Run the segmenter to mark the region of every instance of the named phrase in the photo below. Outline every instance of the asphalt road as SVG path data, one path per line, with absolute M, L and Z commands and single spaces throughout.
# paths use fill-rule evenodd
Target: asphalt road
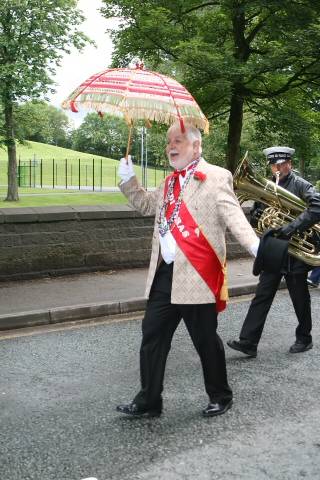
M 190 480 L 295 480 L 320 478 L 320 325 L 320 290 L 312 290 L 314 325 L 314 349 L 308 352 L 296 355 L 286 353 L 294 339 L 295 317 L 287 292 L 279 292 L 269 316 L 257 359 L 248 359 L 226 347 L 229 380 L 234 392 L 234 407 L 226 415 L 204 420 L 200 414 L 207 401 L 203 386 L 200 364 L 183 325 L 177 330 L 168 362 L 164 395 L 165 409 L 162 417 L 155 419 L 133 419 L 119 415 L 115 410 L 115 404 L 132 399 L 139 382 L 138 353 L 140 338 L 140 324 L 136 321 L 106 324 L 48 332 L 39 330 L 34 334 L 1 339 L 0 344 L 0 476 L 1 480 L 80 480 L 91 477 L 101 480 Z M 220 319 L 220 333 L 224 341 L 237 337 L 249 301 L 230 304 Z

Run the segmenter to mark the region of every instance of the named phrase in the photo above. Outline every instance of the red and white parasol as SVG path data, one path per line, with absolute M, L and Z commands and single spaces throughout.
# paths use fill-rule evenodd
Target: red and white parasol
M 171 125 L 176 121 L 180 121 L 182 132 L 184 128 L 184 122 L 190 123 L 207 133 L 209 129 L 209 122 L 192 96 L 185 87 L 175 80 L 169 77 L 143 68 L 143 64 L 136 64 L 136 68 L 121 68 L 109 69 L 91 76 L 72 92 L 62 104 L 62 108 L 77 112 L 82 108 L 96 111 L 100 114 L 107 113 L 124 118 L 131 128 L 134 120 L 144 120 L 148 122 L 154 121 Z M 130 133 L 128 144 L 128 149 L 130 142 Z

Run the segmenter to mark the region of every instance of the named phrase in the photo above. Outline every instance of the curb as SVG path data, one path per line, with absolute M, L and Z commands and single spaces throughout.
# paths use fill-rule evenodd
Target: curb
M 96 318 L 98 317 L 113 316 L 144 311 L 146 306 L 146 299 L 142 298 L 133 298 L 126 301 L 118 302 L 96 303 L 68 306 L 52 308 L 47 310 L 38 310 L 0 315 L 0 331 L 7 330 L 46 325 Z M 251 294 L 255 292 L 257 282 L 239 286 L 234 286 L 229 288 L 229 296 L 234 297 Z M 285 288 L 285 284 L 283 281 L 279 288 Z
M 146 305 L 146 300 L 142 298 L 135 298 L 120 302 L 97 303 L 58 307 L 45 310 L 38 310 L 0 315 L 0 331 L 28 327 L 50 325 L 59 323 L 75 321 L 100 317 L 120 315 L 144 310 Z

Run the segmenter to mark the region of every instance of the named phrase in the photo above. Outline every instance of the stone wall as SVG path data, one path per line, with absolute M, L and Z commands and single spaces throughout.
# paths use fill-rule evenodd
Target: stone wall
M 0 280 L 31 278 L 50 275 L 58 275 L 92 271 L 139 267 L 148 266 L 149 260 L 154 217 L 143 217 L 128 206 L 108 206 L 14 208 L 0 209 Z M 246 252 L 228 234 L 228 258 L 234 258 L 238 256 L 245 256 Z

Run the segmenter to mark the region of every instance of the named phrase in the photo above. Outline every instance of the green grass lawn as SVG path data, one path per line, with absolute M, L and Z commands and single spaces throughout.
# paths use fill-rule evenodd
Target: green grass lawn
M 0 194 L 0 208 L 10 208 L 52 206 L 62 205 L 66 206 L 85 205 L 121 204 L 127 204 L 127 199 L 121 192 L 117 193 L 103 193 L 105 192 L 97 193 L 79 193 L 75 192 L 69 193 L 61 192 L 54 194 L 51 193 L 47 194 L 20 194 L 20 198 L 18 202 L 10 202 L 4 201 L 5 195 Z
M 62 187 L 90 187 L 94 185 L 96 190 L 105 187 L 112 187 L 116 186 L 119 180 L 117 173 L 117 169 L 119 164 L 118 160 L 88 154 L 50 145 L 29 141 L 27 145 L 17 145 L 17 155 L 20 179 L 20 187 L 40 187 L 48 188 L 57 186 Z M 7 185 L 7 153 L 5 149 L 0 149 L 0 185 Z M 158 185 L 165 175 L 165 172 L 148 167 L 148 186 L 151 187 Z M 142 171 L 140 166 L 136 165 L 134 167 L 137 177 L 142 179 Z
M 28 142 L 28 145 L 17 145 L 17 153 L 20 163 L 20 167 L 26 167 L 19 191 L 19 202 L 5 202 L 7 191 L 7 153 L 5 149 L 0 149 L 0 208 L 8 208 L 42 206 L 71 205 L 127 204 L 127 199 L 119 192 L 99 192 L 100 187 L 116 187 L 120 179 L 117 175 L 118 161 L 104 157 L 94 157 L 89 154 L 35 142 Z M 159 184 L 165 176 L 165 172 L 149 168 L 148 173 L 148 188 Z M 142 172 L 140 167 L 135 164 L 134 168 L 137 175 L 141 180 Z M 91 190 L 79 190 L 79 171 L 81 188 L 87 187 Z M 36 169 L 29 168 L 34 162 L 36 163 Z M 95 180 L 95 191 L 91 188 Z M 41 182 L 44 188 L 38 187 Z M 42 163 L 42 172 L 39 171 Z M 60 188 L 51 188 L 55 186 Z

